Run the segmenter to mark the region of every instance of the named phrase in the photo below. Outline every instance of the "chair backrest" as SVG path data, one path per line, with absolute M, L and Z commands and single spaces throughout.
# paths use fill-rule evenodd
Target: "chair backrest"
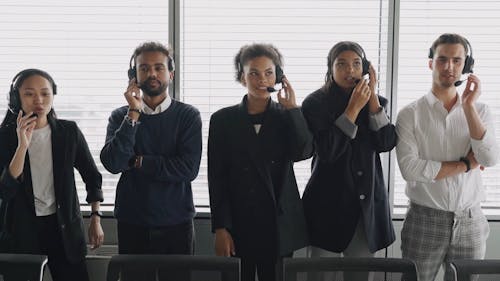
M 0 275 L 4 276 L 6 280 L 11 278 L 9 277 L 15 277 L 15 280 L 28 280 L 32 281 L 37 280 L 42 281 L 43 277 L 44 270 L 48 260 L 46 255 L 42 255 L 20 254 L 14 254 L 0 253 Z
M 286 258 L 283 262 L 283 276 L 284 280 L 296 280 L 297 273 L 306 272 L 350 271 L 353 272 L 380 272 L 403 273 L 405 274 L 405 281 L 416 281 L 417 279 L 415 264 L 410 260 L 394 258 L 370 258 L 328 257 L 324 257 L 322 258 Z
M 87 269 L 89 277 L 89 281 L 105 281 L 106 279 L 106 274 L 109 262 L 110 262 L 111 256 L 91 255 L 87 255 L 85 259 L 87 267 Z
M 190 273 L 194 271 L 202 271 L 219 272 L 224 275 L 224 280 L 233 281 L 240 281 L 240 261 L 238 258 L 228 257 L 202 256 L 180 255 L 114 255 L 111 259 L 108 266 L 107 275 L 107 281 L 114 281 L 119 280 L 121 271 L 130 270 L 140 271 L 144 273 L 150 273 L 155 272 L 159 269 L 166 272 L 177 272 Z M 175 281 L 190 281 L 188 277 L 184 279 L 180 278 Z
M 455 260 L 451 262 L 451 266 L 455 274 L 457 281 L 471 281 L 471 275 L 476 274 L 500 274 L 500 260 L 496 259 L 496 260 L 491 259 L 489 260 L 467 260 Z

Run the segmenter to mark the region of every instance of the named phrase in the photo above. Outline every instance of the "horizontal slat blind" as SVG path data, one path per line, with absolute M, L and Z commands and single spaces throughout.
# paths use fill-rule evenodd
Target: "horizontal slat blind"
M 206 150 L 210 115 L 221 108 L 239 103 L 247 90 L 235 81 L 232 63 L 234 56 L 242 45 L 254 42 L 272 43 L 283 53 L 285 61 L 284 71 L 295 90 L 299 104 L 310 93 L 322 86 L 326 70 L 326 58 L 329 50 L 336 42 L 346 40 L 357 41 L 364 47 L 368 57 L 379 70 L 381 94 L 385 93 L 387 38 L 387 19 L 388 1 L 288 1 L 196 0 L 181 1 L 181 33 L 182 65 L 181 98 L 186 102 L 195 105 L 202 112 L 203 126 L 204 149 L 199 176 L 194 183 L 195 198 L 198 205 L 208 205 L 207 171 Z M 305 186 L 310 175 L 310 161 L 303 161 L 295 164 L 295 172 L 301 191 Z
M 54 105 L 59 118 L 73 120 L 77 122 L 87 140 L 95 160 L 103 176 L 103 188 L 105 196 L 104 204 L 114 204 L 115 191 L 118 175 L 112 175 L 105 171 L 99 159 L 99 152 L 104 144 L 108 117 L 113 109 L 126 103 L 122 93 L 126 90 L 128 79 L 126 74 L 130 57 L 135 47 L 145 40 L 154 40 L 168 43 L 168 1 L 152 0 L 114 0 L 108 1 L 86 0 L 74 0 L 70 1 L 56 0 L 37 1 L 33 0 L 19 0 L 17 1 L 1 1 L 0 6 L 1 15 L 0 22 L 0 81 L 4 94 L 8 92 L 12 77 L 20 70 L 32 67 L 44 69 L 53 76 L 58 86 L 58 94 L 55 98 Z M 78 184 L 80 203 L 85 204 L 85 186 L 78 177 Z M 0 98 L 1 117 L 3 118 L 7 103 L 5 98 Z

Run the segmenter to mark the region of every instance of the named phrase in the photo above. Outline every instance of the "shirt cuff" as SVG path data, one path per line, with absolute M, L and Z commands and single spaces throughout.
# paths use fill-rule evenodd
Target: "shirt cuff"
M 89 188 L 87 192 L 87 195 L 86 200 L 88 203 L 97 202 L 97 201 L 102 202 L 104 201 L 103 194 L 103 192 L 101 188 Z
M 435 179 L 441 169 L 442 165 L 442 162 L 432 161 L 433 160 L 428 160 L 425 167 L 423 171 L 423 176 L 429 180 L 429 182 L 433 183 L 436 181 Z
M 383 127 L 390 123 L 390 122 L 382 107 L 380 107 L 380 109 L 377 113 L 369 114 L 369 126 L 371 130 L 376 131 L 377 131 Z
M 356 137 L 358 126 L 350 121 L 344 113 L 336 119 L 335 124 L 342 132 L 352 139 Z

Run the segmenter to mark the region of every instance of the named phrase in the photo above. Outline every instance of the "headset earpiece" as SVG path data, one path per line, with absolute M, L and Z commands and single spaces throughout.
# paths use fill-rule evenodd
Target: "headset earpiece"
M 133 79 L 134 78 L 136 78 L 136 70 L 135 65 L 133 68 L 129 68 L 128 73 L 128 75 L 129 81 Z
M 474 60 L 471 53 L 470 57 L 468 54 L 466 57 L 463 70 L 462 69 L 462 74 L 474 73 L 473 72 Z
M 137 71 L 135 69 L 135 65 L 133 68 L 129 68 L 127 73 L 128 75 L 128 79 L 129 81 L 137 77 Z
M 278 65 L 277 64 L 275 68 L 276 70 L 276 84 L 281 83 L 282 83 L 282 81 L 284 74 L 283 69 Z
M 168 64 L 167 64 L 169 72 L 171 72 L 175 71 L 175 63 L 173 57 L 169 55 L 168 58 Z
M 237 67 L 237 81 L 240 82 L 242 81 L 243 75 L 243 67 L 241 63 L 241 61 L 237 61 L 236 65 Z
M 369 74 L 370 61 L 367 60 L 365 55 L 364 59 L 363 57 L 362 60 L 362 74 L 363 76 L 367 74 Z
M 129 81 L 135 78 L 136 78 L 137 73 L 136 69 L 135 60 L 135 54 L 133 54 L 130 59 L 129 64 L 129 68 L 127 72 L 129 80 Z
M 11 85 L 10 88 L 9 95 L 8 108 L 13 114 L 17 114 L 19 112 L 20 108 L 20 102 L 18 99 L 19 95 L 18 91 L 14 86 L 14 80 Z

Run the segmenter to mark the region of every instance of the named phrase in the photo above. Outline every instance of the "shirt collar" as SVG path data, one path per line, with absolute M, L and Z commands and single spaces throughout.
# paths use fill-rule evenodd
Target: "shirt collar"
M 158 105 L 155 109 L 150 108 L 144 101 L 144 99 L 142 103 L 143 107 L 142 109 L 145 114 L 152 115 L 161 113 L 168 109 L 168 108 L 171 104 L 172 101 L 169 95 L 167 94 L 166 98 L 164 99 L 162 103 Z
M 432 91 L 433 90 L 429 90 L 428 94 L 425 97 L 428 103 L 431 107 L 435 106 L 437 104 L 443 106 L 443 103 L 436 97 Z M 456 102 L 452 108 L 452 110 L 459 106 L 461 106 L 461 99 L 459 95 Z

